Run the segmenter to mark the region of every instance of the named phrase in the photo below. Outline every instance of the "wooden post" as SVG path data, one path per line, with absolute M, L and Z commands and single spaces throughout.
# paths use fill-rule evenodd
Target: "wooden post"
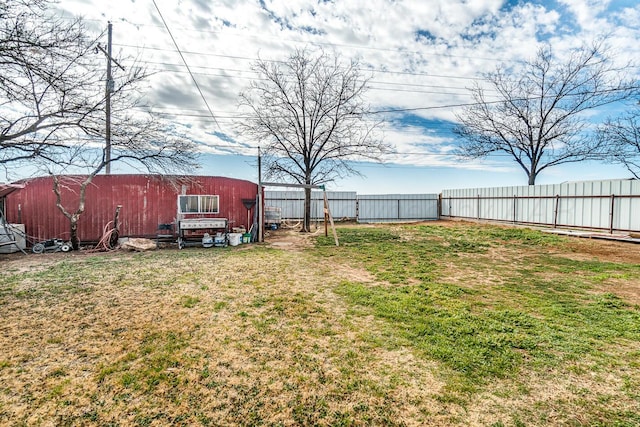
M 559 209 L 559 204 L 560 196 L 557 194 L 556 196 L 554 214 L 554 222 L 553 227 L 556 228 L 557 226 L 558 215 Z
M 328 205 L 326 197 L 325 196 L 324 203 L 324 233 L 325 237 L 328 237 Z
M 611 195 L 610 210 L 610 234 L 613 234 L 614 222 L 614 207 L 615 195 L 613 194 Z
M 331 225 L 334 238 L 336 247 L 337 246 L 339 246 L 338 238 L 336 232 L 334 223 L 333 218 L 330 212 L 326 191 L 323 190 L 325 205 L 327 214 L 329 218 Z
M 113 227 L 115 231 L 119 232 L 119 214 L 122 207 L 122 205 L 117 205 L 114 216 L 114 223 Z

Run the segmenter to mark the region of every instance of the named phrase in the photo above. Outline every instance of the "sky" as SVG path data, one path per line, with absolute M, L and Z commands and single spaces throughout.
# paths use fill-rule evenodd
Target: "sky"
M 437 193 L 444 189 L 526 185 L 527 175 L 508 156 L 496 155 L 481 160 L 463 161 L 451 155 L 457 141 L 451 130 L 456 123 L 457 106 L 472 101 L 468 88 L 499 65 L 530 59 L 541 43 L 549 43 L 558 53 L 605 35 L 617 62 L 640 57 L 640 3 L 636 0 L 560 0 L 555 1 L 442 0 L 155 0 L 63 0 L 56 5 L 55 13 L 66 18 L 82 17 L 90 31 L 103 32 L 110 21 L 113 25 L 113 52 L 121 57 L 135 58 L 137 63 L 156 73 L 148 82 L 146 101 L 151 110 L 162 115 L 170 124 L 172 132 L 196 142 L 202 151 L 202 167 L 193 174 L 225 176 L 258 182 L 257 159 L 259 141 L 245 140 L 234 125 L 244 115 L 239 106 L 239 95 L 258 76 L 250 68 L 257 59 L 282 61 L 296 48 L 319 48 L 341 55 L 344 60 L 357 59 L 371 78 L 366 97 L 372 111 L 389 111 L 375 116 L 382 121 L 384 140 L 395 148 L 381 163 L 354 163 L 361 175 L 344 178 L 327 185 L 327 190 L 356 191 L 361 194 L 413 193 Z M 632 176 L 621 166 L 591 162 L 549 168 L 540 174 L 536 183 L 549 184 L 570 181 L 628 178 Z M 113 165 L 112 172 L 131 172 L 123 165 Z M 613 114 L 628 106 L 613 106 Z M 198 85 L 194 83 L 185 62 Z

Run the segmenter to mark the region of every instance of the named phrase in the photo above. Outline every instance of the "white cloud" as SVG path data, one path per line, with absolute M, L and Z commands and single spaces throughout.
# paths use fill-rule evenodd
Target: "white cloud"
M 524 1 L 506 8 L 503 0 L 361 0 L 339 1 L 295 0 L 264 0 L 264 9 L 254 0 L 155 0 L 192 70 L 223 131 L 233 137 L 232 118 L 238 117 L 237 96 L 256 75 L 249 69 L 254 58 L 282 60 L 296 47 L 317 44 L 349 58 L 357 57 L 374 71 L 369 98 L 373 110 L 426 108 L 413 113 L 424 118 L 454 121 L 455 108 L 433 108 L 471 102 L 466 88 L 484 72 L 493 70 L 498 63 L 530 58 L 543 39 L 562 49 L 577 45 L 602 32 L 612 32 L 611 44 L 631 56 L 639 57 L 640 5 L 609 13 L 610 2 L 594 0 L 559 0 L 563 7 L 554 10 L 550 5 Z M 84 16 L 92 29 L 103 31 L 108 20 L 114 22 L 114 51 L 139 57 L 150 69 L 163 71 L 154 77 L 147 98 L 154 109 L 172 113 L 181 133 L 206 145 L 224 144 L 226 152 L 230 143 L 211 135 L 217 128 L 184 66 L 152 2 L 124 0 L 66 0 L 57 6 L 68 14 Z M 421 127 L 388 127 L 387 139 L 405 152 L 418 152 L 425 148 L 443 150 L 451 144 L 447 137 L 435 136 Z M 401 161 L 424 162 L 428 156 L 408 158 Z M 245 154 L 248 150 L 239 144 L 237 151 Z
M 599 16 L 606 10 L 611 1 L 609 0 L 559 0 L 559 3 L 566 5 L 570 12 L 575 16 L 576 22 L 581 28 L 588 30 L 597 29 L 605 20 Z

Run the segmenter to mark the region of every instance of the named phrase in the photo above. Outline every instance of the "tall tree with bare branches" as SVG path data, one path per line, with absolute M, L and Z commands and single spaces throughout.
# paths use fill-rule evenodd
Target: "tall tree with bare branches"
M 459 154 L 468 158 L 481 158 L 494 153 L 507 153 L 527 174 L 529 185 L 534 185 L 539 173 L 550 167 L 566 163 L 603 159 L 606 148 L 602 140 L 594 137 L 586 112 L 627 98 L 637 91 L 638 84 L 626 77 L 629 66 L 617 67 L 605 53 L 606 49 L 603 42 L 595 42 L 591 46 L 575 50 L 563 57 L 555 56 L 549 46 L 541 48 L 533 59 L 516 69 L 508 69 L 502 66 L 494 72 L 485 75 L 486 84 L 478 83 L 470 89 L 475 103 L 466 107 L 456 116 L 460 123 L 454 132 L 461 137 Z
M 55 160 L 57 150 L 66 148 L 67 131 L 75 132 L 82 128 L 88 115 L 101 108 L 101 96 L 90 96 L 100 84 L 100 73 L 91 60 L 95 46 L 94 40 L 89 36 L 80 20 L 69 22 L 46 14 L 47 1 L 41 0 L 8 0 L 0 5 L 0 167 L 4 167 L 5 175 L 11 177 L 11 168 L 18 168 L 35 159 Z
M 126 163 L 135 168 L 154 173 L 182 173 L 197 166 L 194 142 L 172 137 L 165 124 L 143 110 L 144 84 L 149 74 L 134 62 L 119 57 L 117 63 L 127 65 L 127 71 L 115 77 L 113 88 L 109 87 L 111 98 L 111 145 L 110 156 L 106 153 L 104 141 L 105 131 L 106 79 L 103 55 L 96 55 L 95 49 L 100 36 L 91 37 L 80 20 L 69 22 L 48 13 L 49 0 L 8 0 L 0 4 L 0 164 L 9 178 L 19 167 L 28 166 L 34 173 L 43 172 L 53 176 L 58 209 L 69 219 L 71 240 L 74 248 L 78 248 L 80 241 L 77 231 L 78 222 L 85 208 L 85 192 L 94 177 L 112 163 Z M 73 206 L 61 196 L 63 187 L 76 194 L 79 201 Z
M 598 132 L 600 140 L 609 147 L 609 158 L 612 162 L 624 165 L 636 179 L 640 179 L 640 108 L 636 106 L 635 110 L 631 111 L 620 117 L 608 120 L 600 127 Z
M 165 175 L 179 175 L 189 172 L 198 167 L 196 147 L 194 142 L 175 136 L 168 132 L 167 125 L 149 112 L 144 112 L 143 94 L 144 84 L 148 74 L 134 63 L 127 67 L 129 71 L 121 76 L 116 76 L 111 94 L 111 142 L 108 156 L 104 142 L 105 120 L 104 103 L 99 104 L 104 108 L 94 111 L 84 117 L 80 131 L 73 137 L 67 131 L 68 141 L 62 148 L 56 147 L 52 162 L 49 157 L 36 159 L 35 163 L 53 177 L 56 206 L 70 222 L 70 240 L 74 249 L 78 249 L 81 237 L 77 235 L 78 222 L 85 209 L 86 190 L 96 175 L 103 172 L 109 164 L 126 164 L 130 167 L 146 172 Z M 78 203 L 71 206 L 62 199 L 63 188 L 77 195 Z M 119 59 L 117 63 L 128 64 L 127 60 Z M 94 91 L 103 89 L 99 86 Z
M 248 118 L 238 125 L 243 135 L 259 143 L 265 154 L 263 163 L 266 177 L 284 182 L 308 185 L 321 185 L 350 174 L 358 174 L 350 162 L 360 159 L 378 160 L 389 148 L 376 133 L 379 124 L 367 117 L 368 106 L 365 100 L 368 78 L 362 75 L 357 61 L 344 62 L 337 54 L 299 49 L 293 52 L 285 62 L 258 60 L 252 68 L 259 75 L 247 91 L 241 94 L 241 104 L 249 110 Z M 310 231 L 311 189 L 305 188 L 305 218 L 302 231 Z

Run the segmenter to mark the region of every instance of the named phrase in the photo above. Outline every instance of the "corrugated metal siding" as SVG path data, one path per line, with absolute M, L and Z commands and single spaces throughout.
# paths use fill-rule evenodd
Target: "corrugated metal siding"
M 360 222 L 383 222 L 429 220 L 438 218 L 438 194 L 398 194 L 376 195 L 359 195 L 355 192 L 327 192 L 327 196 L 331 213 L 334 219 L 356 219 Z M 304 196 L 304 191 L 265 191 L 265 206 L 281 208 L 283 219 L 294 219 L 298 220 L 303 218 Z M 324 219 L 323 204 L 323 193 L 314 191 L 312 195 L 311 220 Z
M 151 175 L 100 175 L 95 177 L 86 192 L 86 209 L 79 221 L 79 236 L 82 241 L 96 241 L 101 238 L 105 225 L 113 219 L 117 204 L 122 206 L 119 218 L 121 236 L 156 236 L 158 224 L 175 222 L 177 218 L 177 195 L 182 194 L 206 194 L 219 195 L 219 214 L 205 216 L 229 218 L 230 227 L 247 226 L 247 210 L 242 203 L 242 199 L 255 199 L 257 192 L 257 185 L 248 181 L 222 177 L 191 177 L 181 180 L 177 186 L 159 176 Z M 52 177 L 43 177 L 24 181 L 26 187 L 7 196 L 7 217 L 10 222 L 18 222 L 18 216 L 25 225 L 27 234 L 38 240 L 56 237 L 67 239 L 69 235 L 69 222 L 55 205 Z M 64 190 L 62 194 L 63 205 L 74 211 L 78 205 L 78 186 L 70 186 L 72 190 Z M 250 210 L 250 219 L 254 214 L 255 207 Z M 188 217 L 196 217 L 204 215 L 188 215 Z
M 298 191 L 265 191 L 265 206 L 280 208 L 281 210 L 283 219 L 294 219 L 298 220 L 304 218 L 304 191 L 296 190 Z M 327 197 L 332 216 L 336 219 L 349 218 L 356 218 L 356 192 L 327 192 Z M 322 191 L 312 191 L 311 196 L 311 220 L 324 219 L 324 195 Z
M 358 222 L 384 222 L 399 221 L 430 220 L 438 218 L 438 194 L 388 194 L 386 195 L 362 195 L 358 196 Z
M 600 229 L 609 229 L 625 231 L 640 231 L 640 180 L 602 180 L 546 185 L 488 188 L 444 190 L 442 194 L 442 216 L 483 219 L 524 223 Z

